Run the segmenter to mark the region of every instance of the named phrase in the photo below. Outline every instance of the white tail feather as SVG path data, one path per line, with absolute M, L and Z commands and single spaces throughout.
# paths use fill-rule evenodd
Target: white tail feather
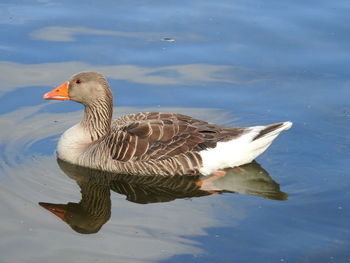
M 215 148 L 210 149 L 199 152 L 202 158 L 203 166 L 200 170 L 201 173 L 206 175 L 222 168 L 239 166 L 251 162 L 268 148 L 274 139 L 283 131 L 288 129 L 292 126 L 292 122 L 284 122 L 281 126 L 271 131 L 256 139 L 260 132 L 267 128 L 269 126 L 256 126 L 251 128 L 241 136 L 230 141 L 224 142 L 218 142 Z

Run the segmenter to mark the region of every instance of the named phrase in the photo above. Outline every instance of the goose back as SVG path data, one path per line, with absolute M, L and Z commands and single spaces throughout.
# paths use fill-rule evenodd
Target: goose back
M 161 174 L 165 175 L 178 174 L 199 174 L 199 170 L 202 165 L 202 159 L 199 152 L 206 149 L 215 147 L 218 142 L 223 142 L 231 140 L 239 136 L 245 132 L 245 128 L 232 128 L 224 127 L 190 117 L 182 114 L 151 112 L 143 112 L 145 113 L 130 114 L 114 120 L 111 126 L 111 132 L 93 143 L 85 153 L 81 159 L 82 165 L 91 167 L 99 159 L 101 165 L 93 168 L 98 168 L 105 166 L 110 167 L 111 172 L 116 166 L 119 172 L 126 173 L 130 173 Z

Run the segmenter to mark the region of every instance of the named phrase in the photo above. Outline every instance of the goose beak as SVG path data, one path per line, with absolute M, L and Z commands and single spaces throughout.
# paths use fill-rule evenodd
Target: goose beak
M 43 98 L 46 99 L 64 100 L 70 100 L 70 98 L 68 94 L 68 90 L 69 82 L 65 82 L 65 83 L 61 85 L 49 92 L 45 94 L 44 94 Z
M 39 202 L 39 205 L 46 209 L 57 216 L 64 221 L 66 221 L 65 218 L 65 216 L 67 212 L 65 208 L 65 205 L 57 204 L 53 204 L 49 203 Z

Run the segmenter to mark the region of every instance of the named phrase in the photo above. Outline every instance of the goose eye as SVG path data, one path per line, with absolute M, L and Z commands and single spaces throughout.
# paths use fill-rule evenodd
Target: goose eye
M 78 78 L 75 82 L 76 84 L 80 84 L 81 82 L 80 78 L 79 80 Z

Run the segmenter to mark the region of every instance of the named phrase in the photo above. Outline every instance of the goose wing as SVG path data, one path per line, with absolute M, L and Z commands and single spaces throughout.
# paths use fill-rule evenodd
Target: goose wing
M 209 148 L 215 147 L 217 142 L 231 139 L 238 136 L 245 131 L 241 128 L 230 128 L 219 126 L 187 116 L 179 114 L 165 113 L 138 113 L 124 116 L 116 120 L 113 124 L 112 130 L 106 141 L 109 146 L 111 157 L 116 160 L 123 161 L 135 161 L 160 160 L 169 158 L 184 153 L 191 151 L 195 152 Z

